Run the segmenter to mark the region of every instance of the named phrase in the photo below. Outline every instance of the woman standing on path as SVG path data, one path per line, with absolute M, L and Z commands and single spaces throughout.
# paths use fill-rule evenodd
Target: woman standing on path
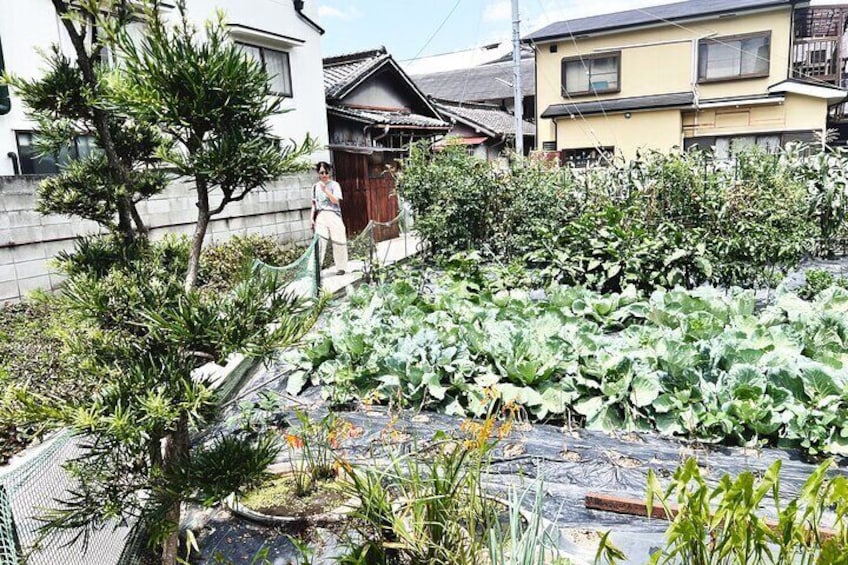
M 347 269 L 348 254 L 347 249 L 346 230 L 342 218 L 340 203 L 342 199 L 342 192 L 339 183 L 331 179 L 332 167 L 329 163 L 321 161 L 315 166 L 319 176 L 319 181 L 313 186 L 312 211 L 312 228 L 319 236 L 319 258 L 322 265 L 324 260 L 328 239 L 333 245 L 333 258 L 337 275 L 344 274 Z

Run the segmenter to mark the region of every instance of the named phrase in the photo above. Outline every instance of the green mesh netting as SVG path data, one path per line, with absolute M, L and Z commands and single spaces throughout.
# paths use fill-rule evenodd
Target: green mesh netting
M 393 263 L 406 257 L 417 251 L 418 243 L 417 239 L 409 233 L 409 219 L 405 212 L 401 212 L 398 216 L 387 222 L 382 222 L 371 220 L 361 232 L 347 241 L 348 257 L 351 271 L 360 271 L 368 277 L 379 267 Z M 325 237 L 318 236 L 319 246 L 327 246 L 327 250 L 324 254 L 324 259 L 321 266 L 325 269 L 333 264 L 331 249 L 333 243 Z
M 284 266 L 273 266 L 256 259 L 254 263 L 254 270 L 261 270 L 268 273 L 273 273 L 277 278 L 277 285 L 282 289 L 288 292 L 305 297 L 317 296 L 320 288 L 320 275 L 317 263 L 318 238 L 316 234 L 304 252 L 296 261 Z
M 92 533 L 86 548 L 82 539 L 74 540 L 75 532 L 60 532 L 43 539 L 39 528 L 43 523 L 40 518 L 46 510 L 56 507 L 56 501 L 64 498 L 69 490 L 74 488 L 74 484 L 63 468 L 64 463 L 82 455 L 85 449 L 69 431 L 63 431 L 43 446 L 37 454 L 0 474 L 0 565 L 44 565 L 69 564 L 78 565 L 123 565 L 122 557 L 130 539 L 131 527 L 127 524 L 112 523 Z

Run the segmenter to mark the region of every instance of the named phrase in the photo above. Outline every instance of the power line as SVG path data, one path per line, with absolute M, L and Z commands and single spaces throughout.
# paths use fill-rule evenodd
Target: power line
M 560 89 L 565 95 L 573 106 L 580 119 L 583 124 L 578 123 L 578 127 L 582 130 L 586 137 L 594 140 L 594 147 L 602 158 L 611 166 L 615 163 L 608 157 L 603 149 L 604 145 L 600 141 L 596 133 L 573 99 L 567 92 L 562 90 L 560 84 Z M 555 86 L 548 74 L 542 70 L 537 66 L 537 76 L 544 76 L 544 78 L 551 87 Z M 538 52 L 538 46 L 532 42 L 533 49 Z M 537 138 L 539 135 L 540 124 L 537 123 Z M 554 127 L 557 127 L 555 118 L 554 121 Z M 537 93 L 539 88 L 537 83 Z M 572 120 L 574 116 L 572 113 Z
M 463 84 L 463 88 L 460 97 L 459 104 L 461 107 L 465 100 L 465 97 L 471 70 L 473 68 L 470 64 L 466 70 Z M 477 44 L 479 37 L 482 19 L 483 11 L 481 9 L 478 18 L 475 33 L 474 43 Z
M 439 32 L 454 13 L 461 1 L 462 0 L 457 0 L 449 12 L 436 29 L 430 36 L 425 43 L 412 59 L 413 60 L 417 59 Z
M 561 82 L 558 88 L 573 106 L 581 120 L 587 126 L 579 125 L 580 129 L 589 137 L 594 140 L 595 148 L 600 156 L 610 165 L 613 165 L 613 161 L 608 157 L 603 149 L 604 147 L 595 131 L 567 90 L 563 89 Z M 570 25 L 567 24 L 569 29 L 569 34 L 574 44 L 581 62 L 588 75 L 588 70 L 582 56 L 576 43 L 576 39 L 570 29 Z M 610 121 L 597 92 L 594 92 L 595 98 L 600 104 L 601 110 L 608 126 Z M 537 1 L 549 23 L 553 21 L 542 1 L 538 0 Z M 537 64 L 537 76 L 543 74 L 549 85 L 555 86 L 548 75 L 539 69 Z M 615 132 L 614 128 L 610 128 L 616 146 L 619 146 L 619 141 Z M 538 46 L 532 42 L 533 49 L 538 52 Z M 537 122 L 537 136 L 538 138 L 540 125 Z M 553 127 L 557 127 L 555 119 Z

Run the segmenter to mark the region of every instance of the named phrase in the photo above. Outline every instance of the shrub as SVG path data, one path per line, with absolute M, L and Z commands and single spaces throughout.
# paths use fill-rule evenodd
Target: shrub
M 830 287 L 837 286 L 844 288 L 848 288 L 848 278 L 834 275 L 828 271 L 823 269 L 810 269 L 804 272 L 805 278 L 805 285 L 798 290 L 798 295 L 808 300 L 811 300 L 818 296 L 821 292 Z
M 0 384 L 5 391 L 14 386 L 23 387 L 35 394 L 48 394 L 52 396 L 70 399 L 86 398 L 94 388 L 96 372 L 75 370 L 75 358 L 63 343 L 63 337 L 83 332 L 80 322 L 54 300 L 46 296 L 39 296 L 34 299 L 20 304 L 10 304 L 0 308 Z M 25 423 L 15 410 L 1 410 L 0 415 L 0 464 L 6 463 L 11 455 L 27 445 L 45 430 L 41 426 Z
M 211 246 L 204 250 L 203 257 L 201 264 L 200 284 L 207 288 L 220 290 L 230 288 L 234 281 L 240 278 L 244 271 L 252 266 L 254 260 L 259 260 L 265 263 L 276 266 L 284 266 L 294 261 L 304 252 L 304 248 L 291 244 L 283 244 L 276 238 L 268 236 L 252 235 L 234 236 L 226 242 Z
M 645 153 L 630 162 L 580 171 L 569 168 L 553 168 L 520 159 L 504 170 L 468 155 L 459 147 L 431 154 L 421 145 L 414 147 L 399 181 L 399 190 L 412 205 L 417 215 L 416 228 L 439 260 L 461 251 L 478 251 L 483 258 L 501 261 L 519 258 L 544 271 L 548 278 L 617 292 L 629 283 L 645 289 L 710 282 L 727 286 L 771 284 L 778 274 L 796 265 L 802 257 L 814 251 L 816 236 L 832 239 L 845 214 L 835 212 L 823 219 L 808 184 L 812 165 L 792 151 L 776 156 L 755 149 L 737 156 L 734 164 L 722 163 L 701 152 L 679 154 Z M 832 208 L 838 201 L 838 174 L 826 184 Z
M 431 155 L 423 144 L 412 146 L 399 179 L 398 191 L 412 207 L 416 216 L 415 228 L 439 255 L 449 255 L 458 251 L 480 248 L 490 243 L 497 196 L 493 189 L 497 183 L 495 170 L 487 163 L 467 155 L 462 147 L 449 147 Z
M 647 226 L 635 216 L 633 210 L 609 206 L 601 212 L 587 212 L 549 237 L 550 245 L 546 248 L 527 255 L 528 263 L 539 267 L 541 274 L 540 281 L 544 283 L 552 281 L 572 285 L 582 285 L 603 292 L 619 292 L 632 284 L 642 290 L 650 291 L 657 287 L 695 286 L 709 280 L 712 274 L 712 265 L 703 242 L 704 230 L 697 228 L 686 229 L 667 221 L 655 226 Z

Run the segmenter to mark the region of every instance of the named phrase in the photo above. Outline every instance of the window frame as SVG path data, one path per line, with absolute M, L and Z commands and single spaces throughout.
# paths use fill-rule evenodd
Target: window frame
M 565 98 L 580 96 L 619 93 L 621 90 L 621 50 L 596 53 L 579 56 L 565 57 L 561 59 L 561 96 Z M 567 87 L 566 72 L 567 65 L 570 63 L 575 63 L 585 66 L 586 62 L 599 59 L 606 59 L 613 58 L 616 62 L 616 87 L 602 90 L 596 90 L 591 88 L 591 79 L 589 82 L 589 89 L 582 91 L 569 91 Z
M 610 161 L 614 158 L 616 149 L 615 146 L 597 146 L 593 147 L 565 148 L 559 151 L 560 165 L 565 166 L 570 165 L 578 169 L 583 169 Z M 575 159 L 576 153 L 583 153 L 587 155 L 584 159 Z
M 40 157 L 29 156 L 23 157 L 20 139 L 20 135 L 29 135 L 31 138 L 31 144 L 26 147 L 35 147 L 35 139 L 39 132 L 38 130 L 14 130 L 15 138 L 15 145 L 20 175 L 33 175 L 40 176 L 61 174 L 63 168 L 68 162 L 80 159 L 79 141 L 80 135 L 74 138 L 73 146 L 68 148 L 67 162 L 61 160 L 59 155 L 52 155 L 53 171 L 40 173 L 36 172 L 25 172 L 25 162 L 28 168 L 32 168 L 28 166 L 31 162 L 42 160 Z M 94 139 L 94 136 L 85 136 L 90 138 Z
M 762 31 L 739 34 L 710 38 L 706 38 L 700 39 L 698 43 L 697 59 L 698 84 L 708 84 L 742 80 L 746 80 L 769 77 L 771 72 L 772 34 L 771 29 Z M 767 69 L 763 72 L 757 72 L 717 78 L 706 78 L 701 76 L 702 47 L 712 45 L 719 45 L 734 41 L 741 41 L 746 39 L 761 38 L 762 36 L 768 39 L 768 64 Z
M 270 51 L 284 55 L 286 63 L 286 68 L 288 76 L 288 84 L 290 89 L 289 93 L 282 92 L 272 89 L 271 92 L 275 95 L 282 98 L 293 98 L 294 89 L 293 84 L 291 64 L 291 57 L 289 52 L 281 49 L 267 47 L 264 45 L 247 42 L 249 41 L 237 40 L 234 42 L 238 45 L 258 49 L 263 70 L 268 73 L 265 57 L 265 52 Z M 268 78 L 271 78 L 270 73 Z

